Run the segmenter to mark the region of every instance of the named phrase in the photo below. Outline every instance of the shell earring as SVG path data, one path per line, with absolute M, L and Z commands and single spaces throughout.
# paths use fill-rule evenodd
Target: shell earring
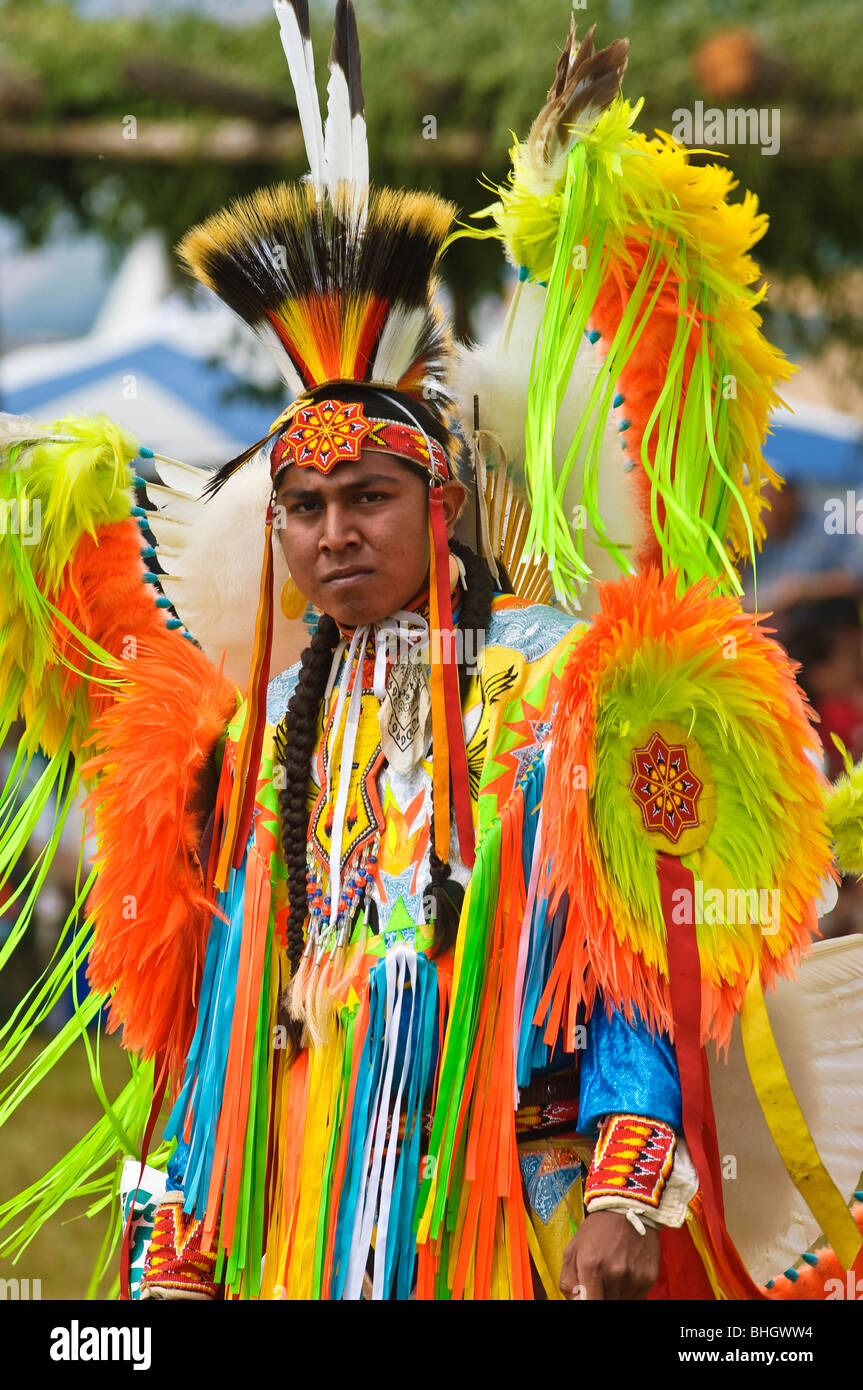
M 307 600 L 301 592 L 292 577 L 289 576 L 282 587 L 280 598 L 280 605 L 283 615 L 290 620 L 296 620 L 302 617 L 307 605 Z

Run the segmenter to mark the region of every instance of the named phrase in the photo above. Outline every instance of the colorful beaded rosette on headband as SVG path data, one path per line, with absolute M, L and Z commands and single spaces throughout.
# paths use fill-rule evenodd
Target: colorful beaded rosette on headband
M 296 400 L 276 419 L 268 436 L 214 473 L 206 492 L 213 496 L 261 446 L 268 450 L 272 482 L 287 467 L 313 468 L 325 475 L 369 450 L 386 451 L 428 471 L 431 627 L 452 628 L 447 539 L 441 487 L 452 475 L 451 454 L 428 430 L 449 438 L 444 418 L 429 402 L 445 398 L 449 329 L 435 300 L 435 267 L 455 209 L 434 195 L 370 189 L 356 24 L 350 0 L 339 0 L 331 55 L 326 130 L 321 122 L 305 4 L 276 4 L 311 168 L 301 186 L 276 185 L 238 201 L 189 232 L 178 249 L 183 262 L 256 332 L 269 348 Z M 273 623 L 272 542 L 273 498 L 266 516 L 264 558 L 246 717 L 215 883 L 223 889 L 231 866 L 238 867 L 251 822 L 254 795 L 249 769 L 257 765 L 264 729 L 264 706 Z M 449 846 L 450 781 L 464 862 L 474 862 L 464 739 L 446 734 L 460 728 L 458 682 L 450 641 L 437 641 L 432 648 L 442 656 L 432 669 L 432 712 L 437 774 L 435 781 L 436 836 L 442 852 Z M 355 399 L 358 386 L 369 393 L 366 401 Z

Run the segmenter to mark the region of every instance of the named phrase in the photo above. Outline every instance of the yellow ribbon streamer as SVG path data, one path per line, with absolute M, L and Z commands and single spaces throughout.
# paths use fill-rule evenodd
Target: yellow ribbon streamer
M 692 1209 L 688 1207 L 685 1220 L 688 1230 L 698 1255 L 701 1260 L 716 1301 L 728 1301 L 728 1296 L 723 1289 L 715 1268 L 701 1229 L 699 1219 Z
M 545 1292 L 548 1301 L 566 1301 L 564 1296 L 555 1282 L 549 1270 L 533 1224 L 530 1212 L 527 1211 L 525 1223 L 527 1240 L 529 1251 Z
M 310 1048 L 309 1063 L 308 1096 L 301 1164 L 301 1177 L 295 1239 L 287 1279 L 286 1293 L 289 1300 L 309 1301 L 314 1295 L 314 1274 L 317 1231 L 330 1134 L 329 1118 L 334 1112 L 334 1100 L 342 1074 L 344 1051 L 344 1033 L 340 1029 L 338 1034 L 320 1047 Z
M 814 1215 L 844 1268 L 849 1269 L 853 1264 L 863 1239 L 846 1203 L 822 1162 L 784 1068 L 772 1031 L 756 963 L 749 980 L 741 1014 L 742 1039 L 749 1073 L 766 1121 L 789 1175 Z

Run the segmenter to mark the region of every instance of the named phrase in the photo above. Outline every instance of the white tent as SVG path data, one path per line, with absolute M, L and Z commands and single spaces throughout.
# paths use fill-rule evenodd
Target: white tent
M 147 236 L 133 247 L 115 278 L 91 331 L 81 338 L 17 348 L 0 359 L 0 397 L 3 409 L 48 423 L 69 414 L 104 414 L 126 427 L 146 447 L 196 465 L 219 465 L 265 434 L 287 395 L 273 405 L 250 403 L 245 383 L 272 389 L 278 379 L 270 358 L 214 296 L 201 290 L 193 302 L 170 288 L 164 249 L 157 237 Z

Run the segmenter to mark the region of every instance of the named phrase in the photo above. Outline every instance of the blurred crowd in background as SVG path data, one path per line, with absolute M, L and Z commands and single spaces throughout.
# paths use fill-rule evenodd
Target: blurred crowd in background
M 863 477 L 856 488 L 837 485 L 826 497 L 824 480 L 810 488 L 791 480 L 780 490 L 770 489 L 767 537 L 754 576 L 747 574 L 745 605 L 752 608 L 756 593 L 759 611 L 772 613 L 768 622 L 789 654 L 801 666 L 797 677 L 817 717 L 826 773 L 832 780 L 844 773 L 846 757 L 855 763 L 863 757 Z M 863 930 L 863 883 L 846 876 L 840 887 L 837 905 L 820 923 L 825 936 L 838 936 Z M 858 499 L 860 505 L 860 534 L 856 529 Z M 836 525 L 840 514 L 844 523 L 840 531 Z

